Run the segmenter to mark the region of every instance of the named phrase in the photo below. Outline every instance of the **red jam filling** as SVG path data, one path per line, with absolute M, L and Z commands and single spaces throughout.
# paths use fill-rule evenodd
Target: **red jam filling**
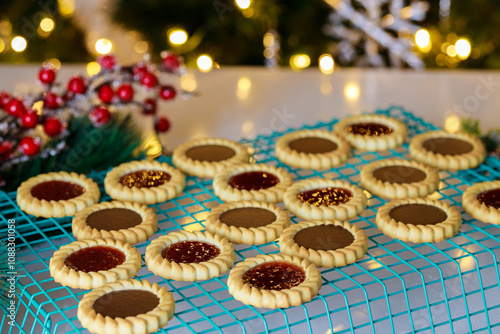
M 85 192 L 85 188 L 75 183 L 68 182 L 64 181 L 48 181 L 40 183 L 34 186 L 31 190 L 32 196 L 41 200 L 45 200 L 49 201 L 53 200 L 55 201 L 68 200 L 77 197 L 81 195 Z
M 493 207 L 497 209 L 500 209 L 500 189 L 493 189 L 486 191 L 478 195 L 478 198 L 479 202 L 491 207 Z
M 279 178 L 276 176 L 270 173 L 258 171 L 253 171 L 251 172 L 246 172 L 242 173 L 232 176 L 229 180 L 229 184 L 234 188 L 241 190 L 257 190 L 271 188 L 279 183 Z
M 318 206 L 322 205 L 326 206 L 335 205 L 339 205 L 348 202 L 353 196 L 349 190 L 341 188 L 331 187 L 324 188 L 320 188 L 314 189 L 308 191 L 302 192 L 297 195 L 300 200 L 306 204 Z
M 383 124 L 378 123 L 366 122 L 356 123 L 349 126 L 347 130 L 352 133 L 367 136 L 378 136 L 388 134 L 394 131 L 389 127 Z
M 90 272 L 96 272 L 102 270 L 109 270 L 122 264 L 125 260 L 126 256 L 122 251 L 108 246 L 94 246 L 81 249 L 69 255 L 64 262 L 66 266 L 77 271 Z
M 205 242 L 195 241 L 180 241 L 182 242 L 175 243 L 165 248 L 162 253 L 163 258 L 173 262 L 180 263 L 198 263 L 208 261 L 216 257 L 220 254 L 220 249 L 216 246 Z
M 121 185 L 131 188 L 133 187 L 142 188 L 147 188 L 156 187 L 162 185 L 167 182 L 171 179 L 171 175 L 167 172 L 155 170 L 140 170 L 125 175 L 121 177 L 119 181 Z
M 282 261 L 274 261 L 272 262 L 267 262 L 257 265 L 246 272 L 243 276 L 243 281 L 250 284 L 256 288 L 270 290 L 279 290 L 288 289 L 298 285 L 304 282 L 306 276 L 304 270 L 295 264 Z

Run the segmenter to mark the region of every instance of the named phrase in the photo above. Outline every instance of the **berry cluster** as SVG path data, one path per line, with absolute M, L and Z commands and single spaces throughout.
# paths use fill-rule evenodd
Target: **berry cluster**
M 165 51 L 162 55 L 162 61 L 158 66 L 146 60 L 129 67 L 120 66 L 113 55 L 106 55 L 96 59 L 101 67 L 100 72 L 88 79 L 75 74 L 64 86 L 56 82 L 57 70 L 49 65 L 44 65 L 38 73 L 38 80 L 43 88 L 42 93 L 33 93 L 19 98 L 0 91 L 0 170 L 41 155 L 56 154 L 66 146 L 64 140 L 69 134 L 67 124 L 71 116 L 87 116 L 96 128 L 103 126 L 112 120 L 115 113 L 123 110 L 140 109 L 142 114 L 154 117 L 155 132 L 167 132 L 171 125 L 166 117 L 157 115 L 158 99 L 168 101 L 174 99 L 179 92 L 170 84 L 161 84 L 163 77 L 173 74 L 181 75 L 185 71 L 180 56 Z M 178 91 L 183 95 L 188 92 Z

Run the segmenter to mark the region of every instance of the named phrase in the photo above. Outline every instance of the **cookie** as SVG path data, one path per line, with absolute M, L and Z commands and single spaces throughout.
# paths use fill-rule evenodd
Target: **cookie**
M 500 224 L 500 181 L 496 180 L 497 181 L 484 182 L 475 184 L 467 189 L 464 193 L 462 199 L 462 205 L 466 212 L 476 219 L 487 223 L 496 224 Z

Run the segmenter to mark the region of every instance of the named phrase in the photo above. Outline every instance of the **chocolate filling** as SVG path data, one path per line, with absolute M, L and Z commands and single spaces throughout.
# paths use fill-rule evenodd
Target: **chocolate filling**
M 64 264 L 68 267 L 77 271 L 88 272 L 96 272 L 102 270 L 109 270 L 116 267 L 124 262 L 126 258 L 125 254 L 121 251 L 115 248 L 106 246 L 93 246 L 91 247 L 83 248 L 71 254 L 65 259 Z
M 334 250 L 347 247 L 354 241 L 354 237 L 352 233 L 341 226 L 331 225 L 320 225 L 306 228 L 299 231 L 294 237 L 294 241 L 300 246 L 302 246 L 308 249 L 321 250 Z
M 178 263 L 198 263 L 208 261 L 214 258 L 220 254 L 220 249 L 216 246 L 205 242 L 197 241 L 181 241 L 168 246 L 163 250 L 162 255 L 164 259 Z
M 31 188 L 31 192 L 32 196 L 40 200 L 55 201 L 68 200 L 77 197 L 81 195 L 85 192 L 85 188 L 77 184 L 69 182 L 63 181 L 54 180 L 40 183 Z
M 367 136 L 379 136 L 391 133 L 393 130 L 388 126 L 383 124 L 370 122 L 362 122 L 360 123 L 350 124 L 347 130 L 352 133 Z
M 110 209 L 105 209 L 94 212 L 89 215 L 86 220 L 87 225 L 98 230 L 108 230 L 106 231 L 125 229 L 133 227 L 142 223 L 142 217 L 138 213 L 134 211 L 129 209 L 119 208 L 108 208 Z
M 274 212 L 266 209 L 249 207 L 247 208 L 237 208 L 227 211 L 220 215 L 219 220 L 223 223 L 230 226 L 250 228 L 251 227 L 258 227 L 267 225 L 273 223 L 277 218 Z
M 282 261 L 274 261 L 272 262 L 266 262 L 258 265 L 248 270 L 243 276 L 243 281 L 250 284 L 256 288 L 270 290 L 277 290 L 288 289 L 304 282 L 305 278 L 305 273 L 303 269 L 295 264 Z
M 142 188 L 147 188 L 156 187 L 161 185 L 167 182 L 171 179 L 171 175 L 167 172 L 155 170 L 141 170 L 126 174 L 120 178 L 119 183 L 124 186 L 131 188 L 133 187 Z
M 94 302 L 93 307 L 95 311 L 104 317 L 108 316 L 112 318 L 125 318 L 131 316 L 135 316 L 149 312 L 156 308 L 160 301 L 157 295 L 149 291 L 137 289 L 127 289 L 125 290 L 113 291 L 105 294 L 100 297 Z
M 432 205 L 420 204 L 405 204 L 394 208 L 390 211 L 389 216 L 395 220 L 406 224 L 421 225 L 431 225 L 440 223 L 446 220 L 447 216 L 446 212 L 439 208 Z
M 497 209 L 500 209 L 500 189 L 496 188 L 497 189 L 492 189 L 484 192 L 478 195 L 478 198 L 479 202 L 491 207 L 493 207 Z
M 250 172 L 246 172 L 235 175 L 230 178 L 228 183 L 234 188 L 241 190 L 257 190 L 271 188 L 279 183 L 279 178 L 276 176 L 270 173 L 258 171 L 254 171 Z
M 302 138 L 298 138 L 288 143 L 290 148 L 301 153 L 310 153 L 314 154 L 325 153 L 333 151 L 337 149 L 337 144 L 327 139 L 316 137 L 306 137 Z
M 353 196 L 349 190 L 341 188 L 329 187 L 324 188 L 319 188 L 306 191 L 299 193 L 297 196 L 301 201 L 307 204 L 312 205 L 318 206 L 322 205 L 326 206 L 343 204 L 349 201 Z
M 426 150 L 437 154 L 450 155 L 458 155 L 467 153 L 473 150 L 473 145 L 466 141 L 454 138 L 440 137 L 436 138 L 432 138 L 427 140 L 422 143 L 422 147 Z
M 231 148 L 226 146 L 218 145 L 205 145 L 193 147 L 187 150 L 185 154 L 188 157 L 195 160 L 212 162 L 216 162 L 226 160 L 234 156 L 237 153 Z
M 376 169 L 373 173 L 373 176 L 379 180 L 385 182 L 402 184 L 403 183 L 411 183 L 423 181 L 426 177 L 426 173 L 419 169 L 411 167 L 405 166 L 387 166 Z

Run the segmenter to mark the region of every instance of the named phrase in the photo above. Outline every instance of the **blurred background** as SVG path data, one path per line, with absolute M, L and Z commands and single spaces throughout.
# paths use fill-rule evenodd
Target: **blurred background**
M 171 50 L 183 56 L 187 66 L 206 70 L 222 65 L 258 65 L 270 67 L 290 67 L 296 70 L 317 66 L 324 72 L 333 71 L 334 66 L 425 68 L 463 68 L 490 69 L 500 67 L 499 35 L 495 32 L 500 31 L 500 3 L 493 0 L 462 1 L 452 0 L 407 1 L 399 0 L 371 0 L 367 1 L 341 0 L 216 0 L 204 1 L 186 0 L 182 1 L 164 0 L 2 0 L 0 4 L 0 63 L 37 63 L 49 61 L 57 68 L 61 62 L 88 62 L 90 72 L 95 56 L 112 52 L 124 64 L 137 62 L 147 53 L 158 56 L 162 50 Z

